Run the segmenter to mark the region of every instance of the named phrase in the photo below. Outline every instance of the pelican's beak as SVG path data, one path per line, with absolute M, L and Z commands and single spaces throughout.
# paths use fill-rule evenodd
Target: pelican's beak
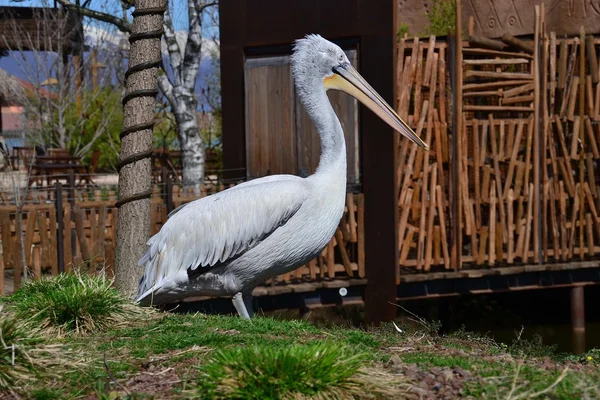
M 384 121 L 398 132 L 426 150 L 430 147 L 419 137 L 415 133 L 381 97 L 352 66 L 346 62 L 333 68 L 334 74 L 325 78 L 324 83 L 325 89 L 332 89 L 344 91 L 354 97 L 370 109 Z

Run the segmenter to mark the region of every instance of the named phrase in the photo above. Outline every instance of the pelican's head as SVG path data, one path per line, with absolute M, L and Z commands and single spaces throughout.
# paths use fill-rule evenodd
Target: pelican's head
M 354 97 L 370 109 L 394 129 L 418 145 L 427 150 L 429 146 L 419 138 L 414 132 L 364 79 L 352 66 L 344 52 L 340 47 L 318 35 L 312 34 L 296 41 L 291 61 L 292 71 L 300 95 L 306 103 L 310 97 L 310 92 L 319 89 L 313 86 L 315 78 L 327 90 L 332 89 L 344 91 Z

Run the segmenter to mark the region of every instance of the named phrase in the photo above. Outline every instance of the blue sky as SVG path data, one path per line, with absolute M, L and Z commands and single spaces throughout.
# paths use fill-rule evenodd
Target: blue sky
M 172 16 L 176 30 L 185 30 L 187 27 L 187 0 L 169 0 L 170 5 L 172 12 Z M 120 7 L 118 2 L 114 0 L 91 0 L 91 8 L 100 11 L 112 13 L 116 13 L 116 15 L 121 15 Z M 51 5 L 53 4 L 53 0 L 30 0 L 17 2 L 9 0 L 0 0 L 0 6 L 35 6 L 35 7 Z

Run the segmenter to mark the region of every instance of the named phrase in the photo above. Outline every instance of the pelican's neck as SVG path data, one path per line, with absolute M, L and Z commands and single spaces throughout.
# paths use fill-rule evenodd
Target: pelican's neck
M 310 95 L 303 98 L 305 107 L 319 134 L 320 138 L 321 150 L 320 161 L 317 169 L 314 175 L 319 175 L 334 171 L 342 171 L 345 179 L 346 167 L 346 148 L 344 134 L 339 119 L 335 113 L 324 88 L 322 82 L 318 82 L 314 90 L 309 91 Z

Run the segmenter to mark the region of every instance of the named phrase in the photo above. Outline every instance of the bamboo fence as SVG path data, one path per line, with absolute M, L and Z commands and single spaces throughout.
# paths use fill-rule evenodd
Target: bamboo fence
M 470 37 L 453 61 L 448 56 L 450 47 L 432 37 L 425 40 L 402 38 L 399 43 L 397 106 L 400 115 L 430 144 L 431 150 L 426 154 L 404 139 L 399 150 L 398 183 L 400 269 L 403 274 L 439 269 L 485 268 L 523 264 L 561 262 L 600 256 L 600 187 L 596 179 L 600 153 L 600 84 L 598 64 L 599 39 L 582 34 L 580 38 L 558 39 L 554 33 L 546 33 L 542 12 L 536 6 L 537 18 L 534 40 L 525 41 L 509 37 L 505 42 Z M 462 90 L 457 94 L 463 107 L 461 130 L 452 135 L 449 81 L 459 62 L 462 67 Z M 459 265 L 451 265 L 450 249 L 454 242 L 461 242 Z M 461 240 L 450 226 L 461 220 L 458 230 Z M 460 216 L 452 212 L 456 202 L 460 205 Z

